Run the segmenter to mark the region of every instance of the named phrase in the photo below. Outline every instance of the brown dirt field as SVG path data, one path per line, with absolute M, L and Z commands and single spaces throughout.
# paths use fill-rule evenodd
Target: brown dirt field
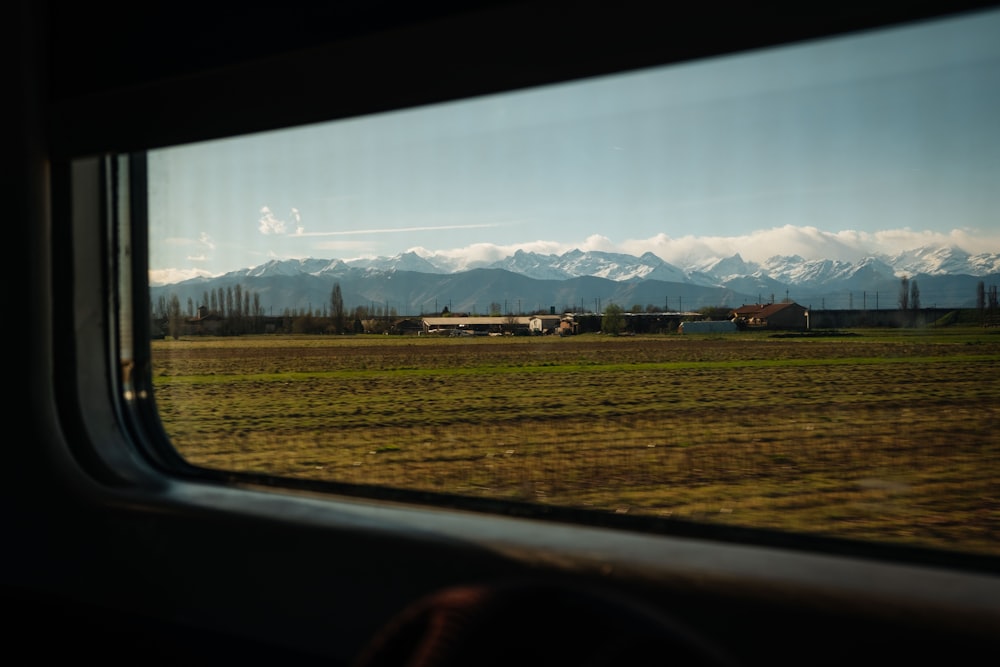
M 594 337 L 491 339 L 301 338 L 173 341 L 155 346 L 156 396 L 166 430 L 182 455 L 194 464 L 217 469 L 642 514 L 993 553 L 1000 552 L 1000 411 L 1000 338 L 881 337 L 817 340 L 748 337 L 737 340 L 670 337 Z

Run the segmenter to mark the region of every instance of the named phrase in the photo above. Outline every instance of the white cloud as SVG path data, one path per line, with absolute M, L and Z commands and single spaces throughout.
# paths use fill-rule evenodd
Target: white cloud
M 807 259 L 829 259 L 847 261 L 857 261 L 867 256 L 884 254 L 889 255 L 925 246 L 955 245 L 971 253 L 988 252 L 1000 252 L 1000 231 L 984 237 L 983 233 L 964 230 L 954 230 L 949 233 L 926 231 L 914 231 L 906 228 L 871 232 L 848 230 L 829 232 L 810 226 L 786 225 L 730 237 L 689 235 L 674 239 L 662 233 L 648 239 L 626 240 L 619 245 L 620 251 L 635 255 L 652 252 L 669 263 L 683 265 L 709 258 L 720 258 L 739 254 L 746 260 L 761 262 L 776 255 L 787 256 L 797 255 Z
M 734 236 L 702 236 L 691 234 L 675 238 L 663 233 L 646 238 L 617 240 L 602 234 L 589 235 L 578 241 L 535 240 L 509 244 L 477 243 L 451 248 L 415 246 L 406 249 L 425 258 L 439 257 L 455 268 L 466 268 L 502 260 L 519 250 L 542 255 L 559 255 L 572 250 L 618 252 L 638 256 L 650 251 L 670 264 L 686 268 L 739 253 L 745 260 L 762 263 L 772 257 L 797 255 L 807 259 L 825 259 L 855 262 L 867 256 L 893 255 L 927 246 L 935 247 L 954 245 L 972 254 L 1000 253 L 1000 230 L 955 229 L 945 232 L 899 228 L 870 232 L 855 230 L 827 231 L 811 226 L 782 225 Z M 395 255 L 400 251 L 387 249 L 371 239 L 361 240 L 353 230 L 338 233 L 292 234 L 283 238 L 318 237 L 305 254 L 302 249 L 281 252 L 275 247 L 260 253 L 251 251 L 250 255 L 289 258 L 318 257 L 349 259 Z M 211 265 L 219 260 L 218 253 L 191 252 L 186 261 L 218 270 L 213 275 L 201 268 L 167 269 L 151 272 L 151 281 L 172 282 L 196 276 L 218 275 L 234 269 L 234 261 L 225 266 Z M 181 247 L 199 245 L 201 249 L 215 249 L 215 243 L 203 234 L 199 242 L 189 239 L 171 239 L 169 244 Z M 447 226 L 437 226 L 436 231 L 447 231 Z M 257 265 L 252 260 L 243 266 Z M 263 220 L 269 211 L 265 206 Z
M 587 237 L 578 249 L 585 251 L 616 252 L 621 252 L 620 248 L 615 246 L 609 238 L 602 235 L 594 234 Z
M 413 247 L 406 250 L 425 258 L 436 257 L 443 257 L 449 259 L 458 266 L 471 266 L 498 261 L 512 255 L 519 250 L 526 252 L 544 255 L 558 255 L 580 247 L 578 244 L 538 240 L 521 243 L 503 245 L 488 243 L 479 243 L 457 248 L 433 251 L 422 247 Z
M 571 250 L 617 252 L 639 256 L 650 251 L 667 262 L 680 266 L 688 266 L 710 259 L 718 259 L 739 254 L 748 261 L 762 262 L 777 255 L 786 256 L 798 255 L 806 259 L 828 259 L 854 262 L 871 255 L 890 255 L 924 246 L 955 245 L 973 254 L 981 252 L 1000 252 L 1000 233 L 994 234 L 984 245 L 984 236 L 977 231 L 961 230 L 942 233 L 904 229 L 888 230 L 873 233 L 851 230 L 828 232 L 809 226 L 786 225 L 735 236 L 702 236 L 690 235 L 674 238 L 662 233 L 646 239 L 628 239 L 616 242 L 606 236 L 596 234 L 586 237 L 583 241 L 567 243 L 541 240 L 503 245 L 480 243 L 457 248 L 433 250 L 420 246 L 407 249 L 425 258 L 443 257 L 463 266 L 494 262 L 506 258 L 519 250 L 546 255 L 558 255 Z
M 261 208 L 261 216 L 259 220 L 259 229 L 261 233 L 265 235 L 280 234 L 284 234 L 286 227 L 285 221 L 278 219 L 266 205 Z
M 439 251 L 433 254 L 452 259 L 462 266 L 466 266 L 497 261 L 513 253 L 518 249 L 523 249 L 521 245 L 504 246 L 488 243 L 477 243 L 465 247 Z

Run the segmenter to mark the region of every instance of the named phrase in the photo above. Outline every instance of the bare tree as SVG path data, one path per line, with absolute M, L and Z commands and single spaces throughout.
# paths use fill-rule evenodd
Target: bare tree
M 335 282 L 332 289 L 330 303 L 330 315 L 332 322 L 334 333 L 340 334 L 345 332 L 345 328 L 346 320 L 344 303 L 341 289 L 339 282 Z
M 235 284 L 233 295 L 233 308 L 230 314 L 238 320 L 242 318 L 243 313 L 242 309 L 243 305 L 242 288 L 240 284 Z
M 910 291 L 909 287 L 910 281 L 909 277 L 903 276 L 901 279 L 901 283 L 899 295 L 899 307 L 901 311 L 905 311 L 909 310 L 909 303 Z
M 168 328 L 169 334 L 173 339 L 178 339 L 181 335 L 183 323 L 183 318 L 180 301 L 176 294 L 172 294 L 170 298 L 168 310 Z
M 508 312 L 505 317 L 505 327 L 507 331 L 510 335 L 514 335 L 517 333 L 518 323 L 518 316 L 512 312 Z
M 162 319 L 167 317 L 168 313 L 168 304 L 167 299 L 165 295 L 161 295 L 158 299 L 157 305 L 154 311 L 154 316 Z

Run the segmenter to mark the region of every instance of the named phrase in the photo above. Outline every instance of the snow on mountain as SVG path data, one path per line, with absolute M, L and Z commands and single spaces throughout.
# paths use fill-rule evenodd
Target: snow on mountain
M 646 253 L 639 257 L 625 254 L 596 251 L 587 251 L 573 250 L 558 256 L 552 256 L 551 268 L 563 272 L 566 277 L 593 276 L 621 282 L 630 280 L 653 279 L 677 282 L 688 282 L 685 272 L 668 264 L 652 253 Z
M 232 272 L 226 275 L 237 277 L 259 277 L 292 276 L 303 274 L 316 275 L 327 272 L 339 265 L 344 265 L 341 260 L 306 258 L 302 259 L 272 260 L 258 266 Z
M 760 270 L 760 266 L 755 263 L 745 261 L 739 253 L 730 257 L 720 258 L 714 257 L 701 262 L 696 265 L 691 267 L 691 270 L 725 279 L 730 277 L 751 275 Z
M 560 255 L 542 254 L 520 250 L 501 260 L 490 263 L 472 263 L 451 256 L 419 254 L 411 251 L 396 256 L 349 260 L 309 258 L 305 259 L 271 260 L 258 266 L 229 273 L 228 277 L 257 278 L 304 275 L 321 276 L 339 276 L 351 271 L 363 270 L 379 274 L 403 271 L 431 274 L 451 274 L 476 268 L 502 269 L 537 280 L 563 280 L 590 276 L 621 282 L 650 280 L 704 286 L 744 286 L 748 289 L 767 290 L 781 285 L 813 289 L 836 285 L 848 288 L 861 288 L 905 276 L 984 276 L 1000 273 L 1000 254 L 984 253 L 973 255 L 954 246 L 918 248 L 889 257 L 870 256 L 856 262 L 831 259 L 806 259 L 797 255 L 771 257 L 761 263 L 746 261 L 738 253 L 731 256 L 692 259 L 683 266 L 674 266 L 648 251 L 639 257 L 619 253 L 573 250 Z M 197 278 L 185 282 L 198 282 Z
M 551 279 L 556 280 L 562 280 L 586 274 L 569 273 L 564 267 L 560 266 L 559 257 L 554 255 L 544 255 L 537 253 L 518 250 L 512 255 L 492 264 L 487 268 L 497 268 L 506 270 L 533 278 L 545 280 Z
M 800 256 L 774 256 L 759 264 L 745 260 L 739 255 L 694 259 L 677 267 L 648 252 L 638 257 L 626 254 L 575 250 L 559 255 L 518 252 L 500 261 L 484 264 L 453 256 L 411 252 L 396 256 L 358 260 L 318 259 L 272 260 L 258 266 L 211 278 L 196 278 L 173 284 L 150 287 L 153 300 L 176 296 L 184 303 L 201 303 L 205 294 L 240 283 L 260 297 L 263 308 L 308 310 L 328 302 L 332 283 L 341 284 L 345 300 L 351 304 L 391 303 L 402 312 L 437 312 L 446 298 L 450 308 L 482 313 L 489 303 L 513 300 L 539 308 L 571 308 L 591 300 L 635 304 L 675 304 L 688 308 L 792 299 L 819 308 L 887 307 L 895 301 L 901 275 L 920 280 L 921 296 L 927 304 L 949 304 L 949 308 L 974 306 L 978 280 L 985 276 L 991 286 L 1000 280 L 1000 254 L 971 255 L 949 248 L 924 248 L 891 257 L 868 257 L 856 262 L 828 259 L 806 259 Z
M 815 287 L 856 278 L 859 271 L 869 275 L 883 277 L 891 277 L 895 274 L 892 267 L 876 258 L 868 257 L 856 263 L 825 259 L 819 260 L 808 260 L 797 256 L 775 256 L 767 259 L 762 265 L 763 273 L 773 279 L 786 284 Z
M 754 284 L 760 286 L 766 277 L 758 264 L 745 261 L 738 253 L 729 257 L 711 257 L 696 261 L 688 266 L 686 272 L 689 281 L 693 283 L 706 286 L 720 284 L 728 286 L 732 283 L 749 281 Z
M 642 277 L 645 279 L 652 279 L 670 282 L 690 282 L 690 277 L 688 272 L 662 260 L 651 252 L 646 252 L 639 258 L 642 263 L 647 266 L 653 267 L 651 271 L 647 273 Z
M 968 257 L 968 261 L 969 271 L 966 272 L 970 275 L 981 276 L 1000 273 L 1000 254 L 983 253 Z
M 381 257 L 350 260 L 344 263 L 349 266 L 357 268 L 377 269 L 383 271 L 412 271 L 424 273 L 447 273 L 452 272 L 435 264 L 414 252 L 407 252 L 389 258 Z
M 969 273 L 970 261 L 970 253 L 953 246 L 943 246 L 938 248 L 928 247 L 923 247 L 901 253 L 891 258 L 890 262 L 899 274 L 914 275 L 918 274 L 937 275 L 944 275 Z

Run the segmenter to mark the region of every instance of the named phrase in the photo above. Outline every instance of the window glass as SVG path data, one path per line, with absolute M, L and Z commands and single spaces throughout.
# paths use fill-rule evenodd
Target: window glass
M 988 13 L 298 128 L 150 151 L 148 155 L 149 245 L 155 399 L 166 435 L 185 461 L 205 469 L 434 493 L 660 519 L 740 526 L 993 555 L 1000 554 L 1000 306 L 1000 127 L 1000 12 Z

